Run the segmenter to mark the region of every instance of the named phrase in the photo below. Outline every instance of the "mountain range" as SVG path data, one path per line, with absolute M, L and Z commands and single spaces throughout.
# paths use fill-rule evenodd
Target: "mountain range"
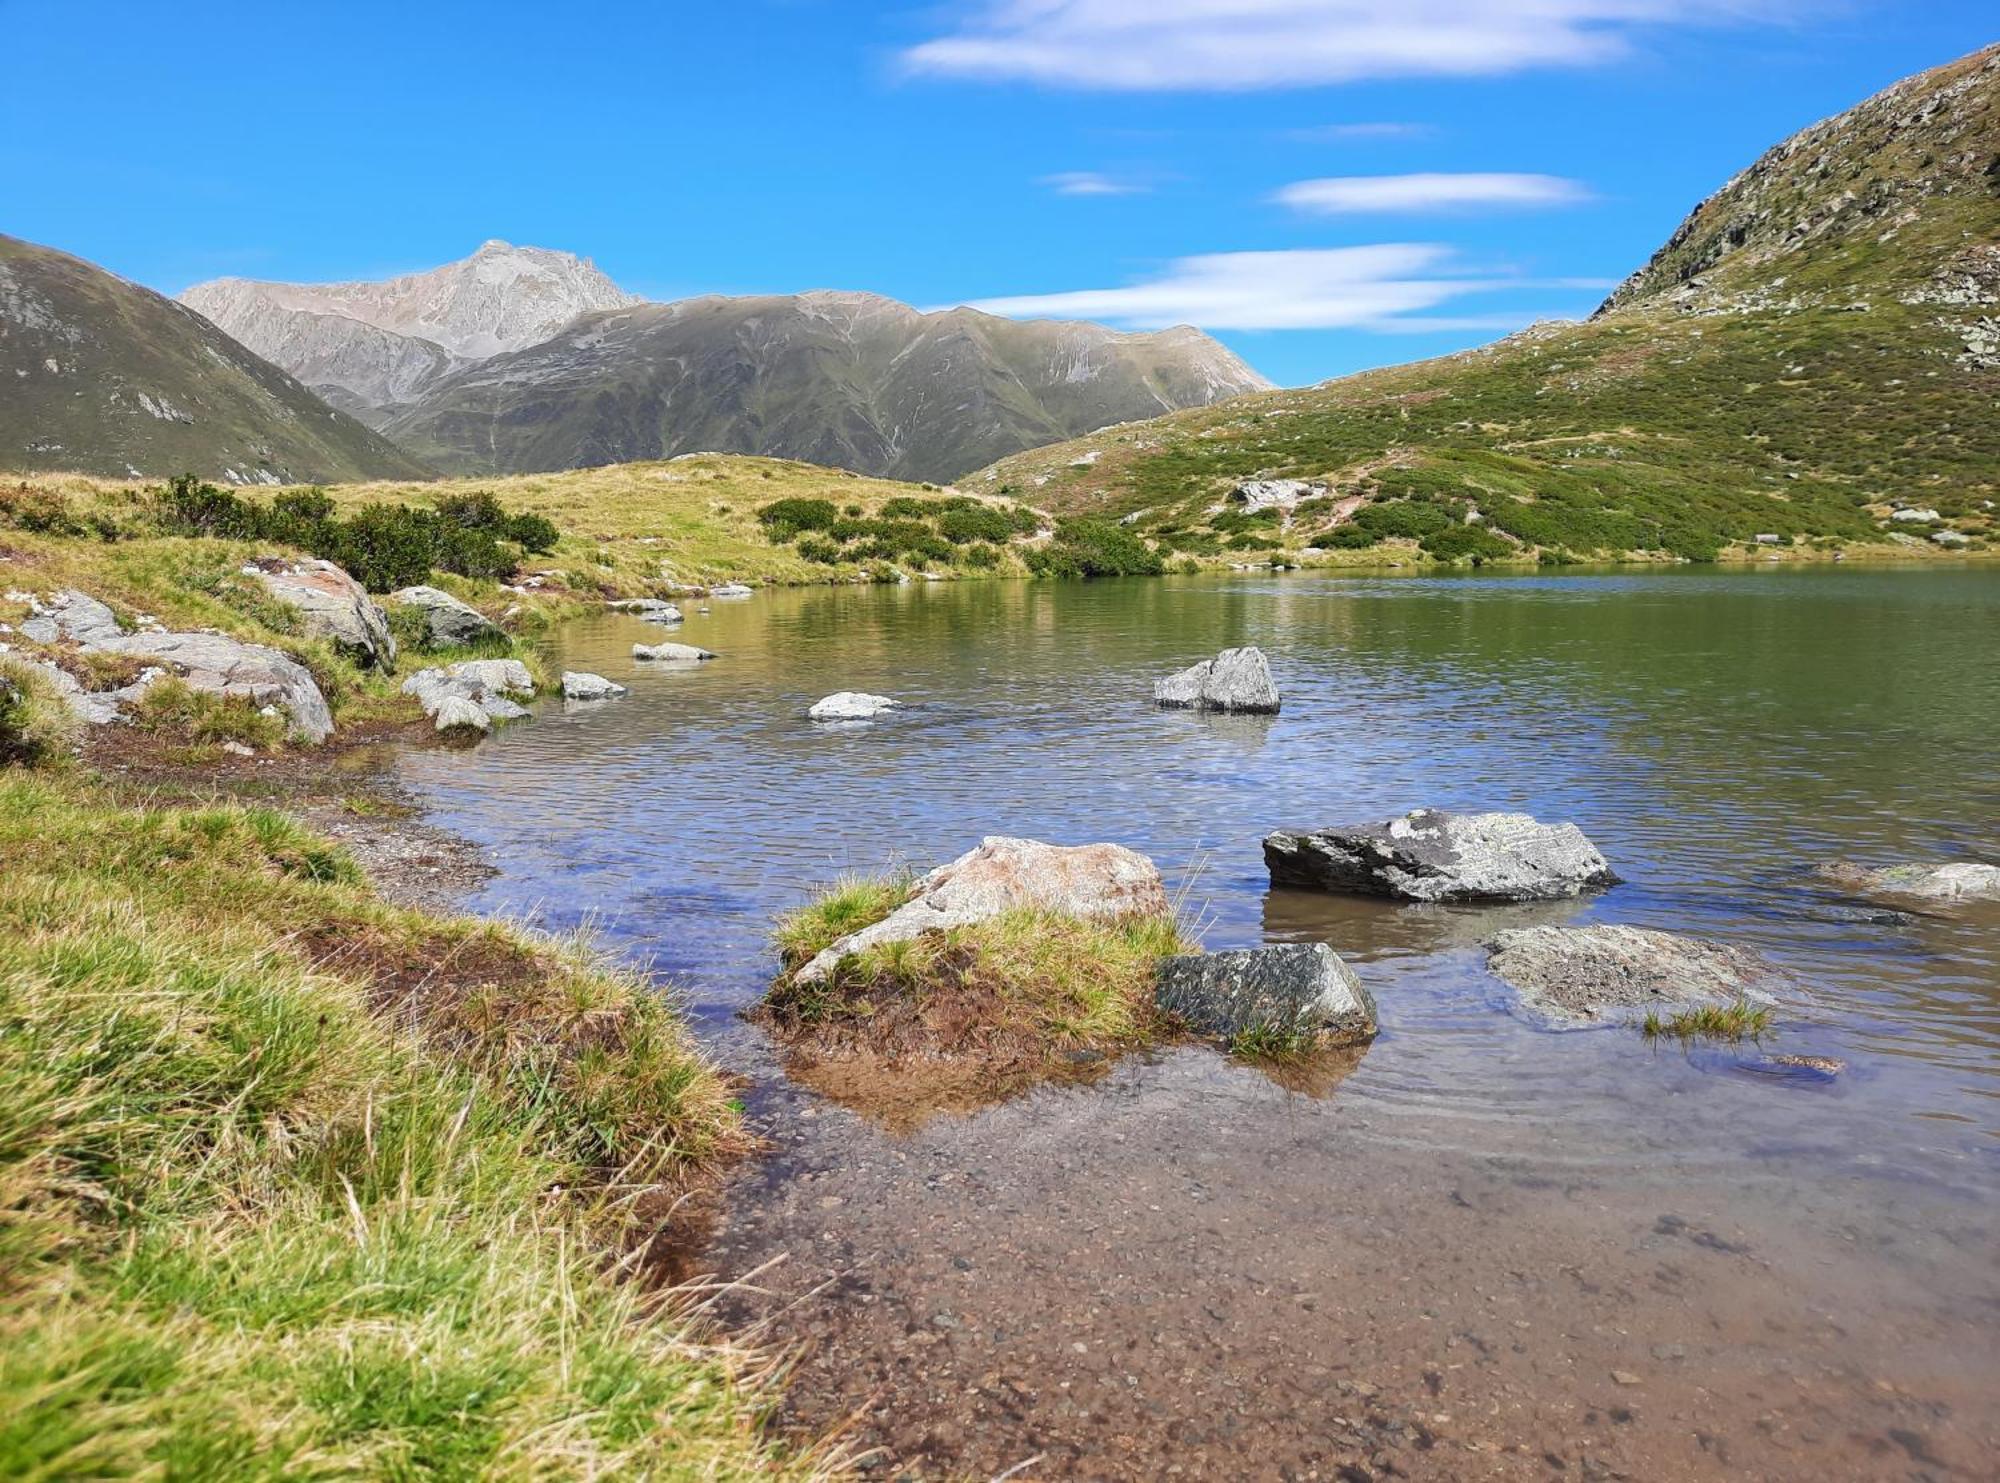
M 1701 204 L 1587 322 L 1540 324 L 1477 350 L 1163 417 L 1006 458 L 960 484 L 1015 493 L 1059 510 L 1115 515 L 1166 549 L 1208 554 L 1419 541 L 1431 555 L 1482 558 L 1640 552 L 1687 557 L 1822 542 L 1955 548 L 2000 534 L 2000 70 L 1997 46 L 1908 79 L 1775 147 Z
M 428 464 L 453 474 L 544 471 L 713 450 L 778 455 L 907 479 L 948 480 L 1001 455 L 1115 422 L 1209 402 L 1270 385 L 1218 343 L 1192 328 L 1133 335 L 1086 323 L 1006 320 L 964 309 L 929 314 L 877 295 L 827 292 L 645 303 L 619 289 L 589 262 L 558 252 L 491 241 L 462 262 L 385 282 L 302 285 L 223 279 L 189 288 L 181 300 Z

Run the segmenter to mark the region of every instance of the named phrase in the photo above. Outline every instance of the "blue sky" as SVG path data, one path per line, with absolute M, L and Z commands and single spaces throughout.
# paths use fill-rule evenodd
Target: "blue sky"
M 1991 0 L 981 0 L 907 5 L 836 0 L 734 0 L 730 3 L 200 3 L 0 0 L 10 67 L 0 102 L 0 231 L 68 250 L 169 293 L 218 274 L 301 280 L 386 276 L 462 257 L 493 236 L 587 254 L 628 288 L 656 297 L 828 287 L 872 290 L 928 307 L 974 301 L 1006 312 L 1071 314 L 1141 327 L 1187 319 L 1213 331 L 1273 379 L 1291 384 L 1478 344 L 1534 318 L 1583 315 L 1709 191 L 1779 138 L 1898 79 L 1997 39 Z

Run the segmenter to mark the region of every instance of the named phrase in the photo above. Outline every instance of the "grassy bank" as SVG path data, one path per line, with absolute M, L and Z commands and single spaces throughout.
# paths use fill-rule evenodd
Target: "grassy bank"
M 726 1088 L 649 987 L 591 964 L 571 949 L 493 925 L 428 917 L 382 904 L 346 857 L 275 812 L 236 807 L 154 808 L 119 800 L 80 769 L 37 773 L 15 767 L 0 779 L 0 1336 L 0 1472 L 10 1477 L 165 1476 L 216 1478 L 340 1472 L 387 1476 L 731 1476 L 784 1470 L 757 1439 L 758 1375 L 741 1356 L 705 1345 L 613 1262 L 693 1179 L 743 1140 Z

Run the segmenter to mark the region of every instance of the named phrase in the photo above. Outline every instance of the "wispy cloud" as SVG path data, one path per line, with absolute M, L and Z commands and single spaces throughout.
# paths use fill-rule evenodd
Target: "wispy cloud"
M 1127 286 L 974 300 L 969 307 L 1009 317 L 1047 316 L 1092 319 L 1145 330 L 1187 323 L 1214 330 L 1262 330 L 1355 328 L 1391 332 L 1406 328 L 1436 328 L 1438 324 L 1408 325 L 1404 320 L 1464 296 L 1525 286 L 1519 279 L 1460 270 L 1449 247 L 1433 244 L 1384 244 L 1346 248 L 1209 254 L 1172 260 L 1154 277 Z M 1527 321 L 1523 316 L 1505 321 L 1509 327 Z
M 1301 142 L 1356 142 L 1402 140 L 1427 137 L 1436 131 L 1432 125 L 1411 122 L 1375 121 L 1331 124 L 1305 127 L 1287 130 L 1282 137 Z
M 956 30 L 906 50 L 902 61 L 911 72 L 1109 90 L 1165 89 L 1222 91 L 1318 85 L 1388 77 L 1497 75 L 1539 67 L 1596 65 L 1629 52 L 1636 32 L 1649 25 L 1720 23 L 1779 18 L 1801 6 L 1804 0 L 979 0 Z
M 1136 181 L 1116 178 L 1097 172 L 1083 171 L 1059 172 L 1043 177 L 1037 183 L 1047 187 L 1059 196 L 1086 197 L 1121 196 L 1148 193 L 1153 187 Z
M 1295 182 L 1277 190 L 1272 199 L 1297 211 L 1311 215 L 1400 214 L 1570 205 L 1591 199 L 1588 190 L 1578 182 L 1550 175 L 1513 173 L 1432 173 L 1336 177 Z

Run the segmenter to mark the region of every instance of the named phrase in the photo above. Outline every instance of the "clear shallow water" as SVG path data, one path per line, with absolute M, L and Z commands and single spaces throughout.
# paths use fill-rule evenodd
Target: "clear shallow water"
M 899 1314 L 958 1348 L 991 1331 L 976 1362 L 1002 1367 L 1028 1326 L 1018 1279 L 982 1298 L 992 1322 L 929 1330 L 927 1307 L 973 1279 L 957 1264 L 1014 1228 L 1014 1267 L 1065 1314 L 1117 1274 L 1152 1269 L 1156 1293 L 1199 1271 L 1209 1290 L 1258 1290 L 1257 1261 L 1180 1251 L 1185 1219 L 1134 1193 L 1123 1250 L 1088 1259 L 1103 1211 L 1048 1201 L 1052 1162 L 1097 1190 L 1184 1187 L 1190 1166 L 1231 1151 L 1209 1178 L 1265 1237 L 1301 1251 L 1405 1227 L 1406 1212 L 1505 1169 L 1507 1188 L 1592 1192 L 1490 1207 L 1458 1238 L 1440 1216 L 1397 1250 L 1397 1301 L 1206 1319 L 1293 1367 L 1375 1335 L 1377 1409 L 1406 1385 L 1411 1417 L 1432 1403 L 1410 1291 L 1471 1270 L 1497 1283 L 1547 1252 L 1630 1272 L 1576 1297 L 1566 1355 L 1613 1344 L 1595 1302 L 1672 1327 L 1705 1310 L 1705 1333 L 1830 1309 L 1847 1335 L 1774 1346 L 1787 1367 L 1818 1353 L 1875 1407 L 1930 1386 L 1923 1425 L 1826 1426 L 1816 1467 L 1868 1477 L 1879 1445 L 1912 1468 L 1900 1430 L 1967 1457 L 1995 1434 L 1992 1408 L 1940 1395 L 2000 1390 L 1993 1215 L 2000 1206 L 2000 913 L 1978 909 L 1892 921 L 1826 894 L 1809 874 L 1822 861 L 2000 857 L 2000 574 L 1834 570 L 1453 579 L 1272 577 L 781 592 L 712 604 L 674 635 L 724 656 L 695 669 L 635 665 L 628 649 L 662 630 L 611 616 L 566 630 L 557 660 L 632 685 L 624 701 L 544 714 L 467 752 L 410 753 L 401 770 L 446 824 L 489 845 L 501 873 L 473 906 L 599 929 L 682 984 L 718 1053 L 761 1083 L 753 1104 L 784 1152 L 741 1177 L 715 1256 L 726 1271 L 803 1248 L 812 1277 L 884 1283 L 865 1303 L 781 1310 L 841 1362 L 803 1372 L 793 1413 L 808 1427 L 875 1392 L 898 1394 Z M 1385 1032 L 1325 1098 L 1303 1098 L 1197 1050 L 1126 1064 L 1103 1086 L 1058 1092 L 895 1139 L 786 1086 L 758 1034 L 732 1019 L 769 978 L 769 919 L 829 874 L 946 859 L 994 832 L 1133 845 L 1181 881 L 1210 948 L 1313 937 L 1329 939 L 1371 984 Z M 1622 921 L 1717 936 L 1770 953 L 1812 987 L 1768 1048 L 1845 1058 L 1851 1072 L 1826 1087 L 1746 1075 L 1729 1054 L 1656 1052 L 1624 1033 L 1549 1036 L 1513 1019 L 1477 944 L 1519 920 Z M 1522 809 L 1581 823 L 1629 883 L 1591 902 L 1509 911 L 1404 908 L 1268 888 L 1258 842 L 1271 827 L 1377 818 L 1415 806 Z M 1075 1470 L 1147 1477 L 1178 1408 L 1171 1396 L 1121 1422 L 1108 1402 L 1003 1414 L 936 1395 L 934 1353 L 904 1377 L 933 1391 L 866 1435 L 936 1467 L 1002 1467 L 1049 1446 Z M 1150 708 L 1152 678 L 1238 642 L 1265 647 L 1286 695 L 1278 718 L 1211 718 Z M 1655 1476 L 1724 1476 L 1777 1433 L 1746 1414 L 1733 1464 L 1677 1443 L 1692 1430 L 1643 1409 L 1597 1449 Z M 1766 1257 L 1706 1276 L 1699 1297 L 1665 1295 L 1638 1255 L 1692 1221 Z M 1383 1439 L 1335 1437 L 1251 1405 L 1242 1423 L 1296 1471 Z M 1509 1384 L 1538 1399 L 1521 1429 L 1573 1428 L 1574 1377 L 1534 1371 L 1489 1377 L 1488 1416 Z M 896 695 L 912 709 L 874 724 L 812 725 L 805 706 L 847 687 Z M 1475 1456 L 1504 1474 L 1518 1442 L 1498 1421 Z M 1709 1397 L 1746 1360 L 1739 1340 L 1689 1392 Z M 1240 1436 L 1175 1442 L 1186 1458 L 1241 1456 Z M 1161 1378 L 1142 1366 L 1104 1382 L 1122 1403 Z M 969 1408 L 953 1437 L 913 1418 Z M 1077 1241 L 1035 1267 L 1033 1248 L 1067 1230 Z M 1023 1154 L 1056 1127 L 1061 1149 Z

